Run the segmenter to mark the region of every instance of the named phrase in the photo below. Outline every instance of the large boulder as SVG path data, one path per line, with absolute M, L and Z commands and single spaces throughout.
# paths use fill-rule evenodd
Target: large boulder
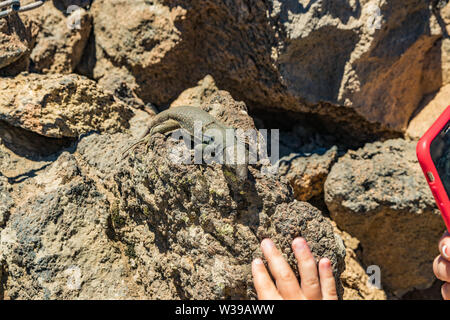
M 73 74 L 66 75 L 56 74 L 43 75 L 23 73 L 14 78 L 4 78 L 0 83 L 0 119 L 13 126 L 25 129 L 47 137 L 56 138 L 70 137 L 75 138 L 84 133 L 92 131 L 113 132 L 122 131 L 129 127 L 128 121 L 133 113 L 127 106 L 120 102 L 116 101 L 113 95 L 105 92 L 93 81 L 81 76 Z
M 104 221 L 110 209 L 105 195 L 100 192 L 94 182 L 82 173 L 82 169 L 73 155 L 64 152 L 49 169 L 44 171 L 32 181 L 26 181 L 24 197 L 16 205 L 15 211 L 0 235 L 0 259 L 7 268 L 7 281 L 5 290 L 9 299 L 64 299 L 77 297 L 83 299 L 110 299 L 121 298 L 125 296 L 138 298 L 140 293 L 128 290 L 123 277 L 129 276 L 129 266 L 125 257 L 121 255 L 120 250 L 105 236 Z
M 416 143 L 399 139 L 369 144 L 356 151 L 350 151 L 334 165 L 325 183 L 325 200 L 332 218 L 339 228 L 360 240 L 362 248 L 362 261 L 366 266 L 375 265 L 381 267 L 381 280 L 383 288 L 398 296 L 414 289 L 425 289 L 432 285 L 435 279 L 432 269 L 432 261 L 438 253 L 437 243 L 445 228 L 441 217 L 416 158 L 415 149 Z
M 139 146 L 124 159 L 122 153 L 132 142 L 151 116 L 137 110 L 137 120 L 133 119 L 130 133 L 94 134 L 83 137 L 76 145 L 59 154 L 33 176 L 13 186 L 27 195 L 15 200 L 12 213 L 0 234 L 0 265 L 4 265 L 4 296 L 14 299 L 36 298 L 45 299 L 85 298 L 89 299 L 138 298 L 161 299 L 199 299 L 256 298 L 251 279 L 251 259 L 262 255 L 259 243 L 265 237 L 271 237 L 287 256 L 292 266 L 296 265 L 290 246 L 293 237 L 301 235 L 307 239 L 316 258 L 327 257 L 331 259 L 337 280 L 344 267 L 345 249 L 340 238 L 334 234 L 332 225 L 324 218 L 319 210 L 306 203 L 295 200 L 288 185 L 278 180 L 275 176 L 263 174 L 259 165 L 250 166 L 249 179 L 242 183 L 230 171 L 218 164 L 204 165 L 184 165 L 171 161 L 172 150 L 179 147 L 179 142 L 158 133 L 151 139 L 148 146 Z M 230 96 L 219 91 L 203 108 L 230 125 L 253 126 L 251 119 L 245 112 L 245 104 L 235 102 Z
M 228 1 L 170 0 L 148 1 L 96 0 L 91 9 L 94 18 L 95 49 L 90 50 L 92 64 L 92 76 L 105 86 L 114 87 L 118 76 L 128 81 L 142 100 L 160 105 L 168 105 L 184 90 L 193 86 L 207 74 L 211 74 L 219 86 L 254 109 L 272 110 L 281 108 L 298 112 L 315 113 L 336 121 L 347 121 L 349 126 L 358 127 L 361 131 L 404 130 L 409 119 L 424 95 L 438 89 L 441 83 L 440 42 L 442 31 L 429 3 L 421 0 L 385 1 L 379 6 L 376 0 L 335 2 L 330 0 L 313 2 L 242 0 Z
M 219 91 L 214 80 L 212 76 L 208 75 L 206 77 L 199 81 L 195 87 L 184 90 L 171 104 L 170 107 L 185 106 L 187 105 L 192 106 L 200 106 L 208 100 L 211 96 Z

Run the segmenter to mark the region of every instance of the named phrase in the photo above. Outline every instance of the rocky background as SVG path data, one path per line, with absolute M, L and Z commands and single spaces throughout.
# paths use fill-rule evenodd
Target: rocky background
M 315 256 L 331 258 L 342 299 L 440 299 L 440 284 L 432 274 L 432 259 L 438 254 L 437 243 L 445 228 L 415 156 L 415 143 L 450 102 L 450 6 L 447 1 L 415 0 L 131 0 L 52 0 L 35 10 L 0 20 L 0 299 L 255 299 L 249 263 L 261 254 L 258 243 L 265 237 L 272 237 L 292 264 L 291 240 L 299 234 L 307 239 Z M 220 165 L 177 165 L 171 162 L 169 152 L 175 143 L 163 135 L 156 135 L 147 147 L 141 146 L 124 158 L 121 153 L 137 139 L 156 112 L 180 105 L 198 106 L 234 128 L 281 129 L 279 176 L 262 175 L 261 164 L 249 166 L 250 177 L 244 184 Z M 381 271 L 381 289 L 368 285 L 374 265 Z

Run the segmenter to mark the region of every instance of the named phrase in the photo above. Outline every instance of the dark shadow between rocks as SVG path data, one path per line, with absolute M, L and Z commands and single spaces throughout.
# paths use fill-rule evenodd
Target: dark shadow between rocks
M 92 80 L 94 80 L 93 75 L 93 70 L 97 62 L 96 43 L 95 37 L 94 28 L 92 28 L 86 45 L 79 63 L 75 68 L 75 72 L 79 74 L 87 77 Z
M 70 6 L 77 6 L 82 8 L 89 9 L 92 4 L 95 0 L 52 0 L 53 4 L 56 8 L 62 12 L 67 15 L 71 13 L 67 11 Z
M 34 160 L 54 154 L 71 145 L 77 139 L 73 138 L 49 138 L 21 128 L 12 126 L 5 122 L 0 120 L 0 138 L 3 144 L 14 153 L 30 160 Z
M 4 300 L 5 298 L 5 289 L 7 286 L 7 271 L 4 265 L 0 264 L 0 300 Z
M 316 135 L 323 137 L 325 141 L 325 145 L 317 146 L 327 149 L 336 144 L 340 149 L 356 149 L 362 146 L 366 143 L 375 141 L 401 137 L 401 133 L 387 130 L 382 128 L 380 124 L 374 123 L 370 123 L 352 109 L 344 107 L 337 107 L 324 103 L 316 108 L 319 110 L 317 114 L 312 114 L 281 110 L 276 111 L 261 109 L 252 110 L 249 112 L 252 117 L 261 121 L 255 121 L 259 129 L 280 129 L 280 144 L 286 139 L 287 133 L 299 126 L 304 128 L 305 135 L 312 137 Z M 294 148 L 290 151 L 299 153 L 300 149 Z M 320 153 L 321 150 L 315 150 L 315 153 Z M 283 153 L 279 155 L 283 158 Z

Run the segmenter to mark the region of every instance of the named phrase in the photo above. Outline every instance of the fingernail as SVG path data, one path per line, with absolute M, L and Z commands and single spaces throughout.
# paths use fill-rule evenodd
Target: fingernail
M 263 263 L 262 259 L 258 258 L 257 258 L 256 259 L 255 258 L 253 262 L 256 266 L 257 265 L 263 264 Z
M 267 249 L 269 249 L 275 246 L 274 245 L 274 244 L 272 240 L 267 238 L 262 241 L 261 246 Z
M 305 240 L 303 238 L 297 237 L 299 238 L 295 238 L 292 245 L 293 245 L 294 249 L 298 250 L 302 250 L 302 249 L 306 248 L 307 245 Z
M 444 257 L 448 259 L 449 258 L 449 254 L 447 250 L 448 250 L 448 249 L 447 245 L 443 245 L 442 248 L 442 252 L 444 256 Z

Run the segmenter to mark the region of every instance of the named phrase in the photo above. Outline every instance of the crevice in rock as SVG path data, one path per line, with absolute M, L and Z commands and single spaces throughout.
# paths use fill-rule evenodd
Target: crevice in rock
M 93 70 L 97 62 L 96 51 L 96 42 L 95 38 L 94 27 L 92 27 L 86 46 L 84 47 L 82 55 L 80 61 L 75 68 L 74 72 L 87 77 L 88 78 L 97 82 L 93 75 Z
M 17 127 L 15 127 L 5 122 L 0 120 L 0 138 L 2 143 L 9 149 L 16 154 L 25 158 L 33 160 L 37 160 L 42 157 L 45 157 L 54 154 L 71 145 L 77 139 L 68 137 L 62 138 L 49 138 L 27 130 Z
M 172 281 L 176 291 L 179 299 L 183 300 L 187 300 L 192 299 L 191 295 L 189 295 L 182 283 L 182 282 L 180 278 L 180 274 L 178 272 L 174 272 L 176 273 L 172 275 L 173 277 Z
M 7 268 L 4 264 L 0 264 L 0 300 L 5 300 L 6 296 L 7 278 Z
M 440 9 L 444 8 L 444 7 L 448 4 L 449 0 L 432 0 L 432 11 L 437 20 L 438 23 L 442 31 L 443 37 L 444 38 L 449 38 L 449 35 L 447 31 L 446 24 L 440 13 Z
M 321 194 L 314 197 L 313 197 L 306 202 L 310 203 L 313 206 L 320 210 L 324 216 L 329 217 L 330 217 L 330 214 L 325 202 L 324 197 L 324 193 L 321 193 Z
M 324 145 L 319 147 L 323 147 L 328 148 L 334 145 L 340 146 L 340 149 L 356 149 L 363 146 L 365 143 L 389 139 L 403 137 L 401 133 L 384 129 L 378 124 L 369 122 L 359 115 L 352 109 L 344 107 L 337 107 L 327 104 L 323 104 L 318 110 L 317 114 L 281 110 L 269 111 L 266 109 L 258 109 L 250 110 L 249 113 L 252 117 L 257 119 L 255 122 L 258 128 L 273 129 L 280 129 L 280 139 L 282 142 L 288 132 L 294 130 L 296 126 L 305 128 L 306 135 L 313 136 L 318 135 L 325 138 Z M 298 152 L 294 149 L 293 152 Z
M 57 9 L 66 14 L 68 14 L 67 9 L 68 7 L 73 5 L 84 8 L 84 9 L 89 10 L 94 0 L 52 0 L 53 4 Z

